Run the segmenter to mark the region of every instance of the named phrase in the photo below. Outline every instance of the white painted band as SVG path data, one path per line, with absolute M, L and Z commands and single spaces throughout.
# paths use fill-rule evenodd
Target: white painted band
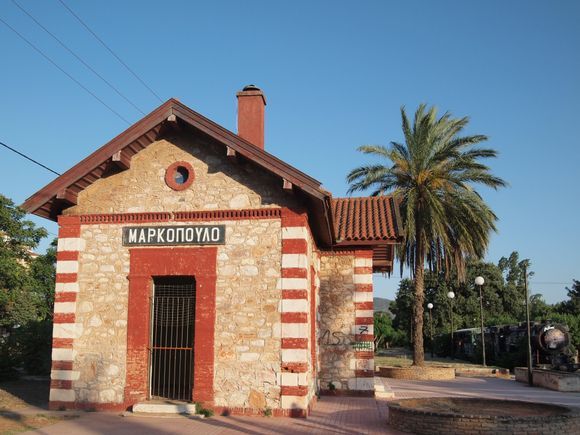
M 355 258 L 355 267 L 372 267 L 372 258 Z
M 349 390 L 361 390 L 365 391 L 372 390 L 374 391 L 374 378 L 349 378 L 348 381 L 348 386 Z
M 353 282 L 356 284 L 371 284 L 373 283 L 372 274 L 355 274 L 353 277 Z
M 279 382 L 281 386 L 304 386 L 308 385 L 307 380 L 307 373 L 280 373 Z
M 53 337 L 56 338 L 74 338 L 72 339 L 78 338 L 82 335 L 83 329 L 83 325 L 79 323 L 55 323 L 53 326 Z
M 305 291 L 307 288 L 307 278 L 281 278 L 278 282 L 278 289 L 287 290 L 295 289 L 300 290 L 304 289 Z
M 50 392 L 50 401 L 67 402 L 74 402 L 75 400 L 75 392 L 74 390 L 52 389 L 51 387 Z
M 282 268 L 307 268 L 308 263 L 308 259 L 306 254 L 282 254 Z
M 308 300 L 304 299 L 282 299 L 279 303 L 280 308 L 279 311 L 284 313 L 293 312 L 308 313 L 309 309 L 309 305 Z
M 283 227 L 282 230 L 282 239 L 307 239 L 308 237 L 308 232 L 306 228 L 307 227 Z
M 66 370 L 52 370 L 51 373 L 51 379 L 60 380 L 68 380 L 73 381 L 78 380 L 80 376 L 80 372 L 78 371 Z
M 85 240 L 80 238 L 59 238 L 58 240 L 57 249 L 59 252 L 64 251 L 83 251 L 85 247 Z
M 374 370 L 374 359 L 359 359 L 351 358 L 349 362 L 349 366 L 351 370 Z
M 281 323 L 281 338 L 309 338 L 308 324 L 304 323 Z
M 355 315 L 358 318 L 373 318 L 374 316 L 374 311 L 372 310 L 356 310 Z
M 373 323 L 368 325 L 354 325 L 352 328 L 352 333 L 356 335 L 365 334 L 374 334 L 374 327 Z
M 78 261 L 57 261 L 56 266 L 56 273 L 77 273 L 78 271 Z
M 59 348 L 53 348 L 52 351 L 52 361 L 73 361 L 74 359 L 75 353 L 73 349 Z
M 373 300 L 373 292 L 355 292 L 354 295 L 354 302 L 372 302 Z
M 55 290 L 56 293 L 63 292 L 73 292 L 78 293 L 79 291 L 79 284 L 75 282 L 76 283 L 56 283 Z
M 75 313 L 76 309 L 76 303 L 74 302 L 55 302 L 54 305 L 54 313 Z
M 282 395 L 280 401 L 281 399 L 281 409 L 307 409 L 308 405 L 308 400 L 307 396 L 290 396 Z
M 282 363 L 295 362 L 308 362 L 308 349 L 281 349 Z

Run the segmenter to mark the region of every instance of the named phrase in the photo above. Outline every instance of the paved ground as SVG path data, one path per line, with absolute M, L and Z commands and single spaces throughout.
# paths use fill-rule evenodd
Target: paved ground
M 409 381 L 388 379 L 387 383 L 398 399 L 420 397 L 429 397 L 456 396 L 490 398 L 530 401 L 567 405 L 580 407 L 580 393 L 564 393 L 537 387 L 530 387 L 526 384 L 511 380 L 496 378 L 463 378 L 459 377 L 451 381 Z
M 308 419 L 299 419 L 264 417 L 215 417 L 200 420 L 183 416 L 159 417 L 129 416 L 124 417 L 111 413 L 84 413 L 77 419 L 62 422 L 25 433 L 30 434 L 59 435 L 84 435 L 105 434 L 109 435 L 160 434 L 201 434 L 205 435 L 246 434 L 329 434 L 344 435 L 367 434 L 402 434 L 399 432 L 386 430 L 386 403 L 369 398 L 324 397 L 316 405 L 314 411 Z
M 109 435 L 158 434 L 202 434 L 206 435 L 243 434 L 334 434 L 343 435 L 366 434 L 401 434 L 388 428 L 386 424 L 387 413 L 386 400 L 377 400 L 366 398 L 323 397 L 315 407 L 312 415 L 307 419 L 272 418 L 258 417 L 217 417 L 201 420 L 181 416 L 165 417 L 124 417 L 111 413 L 82 413 L 80 418 L 63 422 L 26 433 L 30 434 L 61 435 L 84 435 L 105 434 Z M 452 381 L 405 381 L 388 379 L 387 384 L 395 394 L 395 399 L 399 398 L 443 396 L 486 397 L 533 401 L 580 406 L 580 393 L 562 393 L 539 388 L 532 388 L 512 380 L 489 378 L 458 378 Z

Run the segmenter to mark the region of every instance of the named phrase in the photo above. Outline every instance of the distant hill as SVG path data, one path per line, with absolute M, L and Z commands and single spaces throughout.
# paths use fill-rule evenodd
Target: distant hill
M 389 309 L 390 305 L 393 301 L 385 298 L 374 297 L 373 299 L 374 307 L 374 312 L 384 312 L 388 313 L 391 317 L 395 317 Z

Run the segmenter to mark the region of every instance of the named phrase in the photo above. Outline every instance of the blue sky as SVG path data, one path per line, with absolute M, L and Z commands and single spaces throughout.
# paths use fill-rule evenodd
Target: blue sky
M 493 262 L 515 250 L 532 261 L 531 292 L 544 294 L 549 303 L 564 299 L 573 278 L 580 279 L 580 232 L 577 221 L 580 210 L 579 175 L 580 146 L 576 130 L 580 117 L 580 3 L 575 1 L 402 1 L 301 1 L 283 2 L 231 1 L 197 2 L 110 1 L 88 2 L 64 0 L 164 100 L 172 96 L 234 132 L 236 123 L 235 92 L 251 82 L 261 87 L 267 95 L 266 147 L 270 152 L 316 178 L 337 197 L 346 195 L 345 174 L 367 160 L 354 149 L 363 144 L 382 144 L 401 139 L 399 107 L 405 105 L 410 112 L 423 101 L 458 116 L 471 116 L 468 132 L 489 135 L 488 145 L 498 150 L 501 156 L 491 163 L 493 172 L 507 180 L 511 186 L 498 192 L 483 190 L 483 195 L 499 217 L 499 233 L 493 237 L 487 258 Z M 62 173 L 128 126 L 0 23 L 0 139 Z M 158 106 L 160 102 L 129 74 L 56 0 L 18 2 L 146 113 Z M 9 0 L 0 1 L 0 16 L 74 77 L 132 123 L 143 116 L 111 90 L 39 28 Z M 20 203 L 52 179 L 53 175 L 0 147 L 0 192 Z M 397 272 L 391 279 L 376 278 L 376 295 L 393 298 L 400 277 Z M 38 218 L 54 234 L 57 226 Z

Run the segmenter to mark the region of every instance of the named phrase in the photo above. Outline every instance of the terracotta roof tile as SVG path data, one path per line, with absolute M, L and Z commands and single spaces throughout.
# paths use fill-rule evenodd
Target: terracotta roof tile
M 392 196 L 333 198 L 331 205 L 337 243 L 365 241 L 396 241 L 399 236 L 401 227 L 399 214 L 396 208 L 396 202 Z

